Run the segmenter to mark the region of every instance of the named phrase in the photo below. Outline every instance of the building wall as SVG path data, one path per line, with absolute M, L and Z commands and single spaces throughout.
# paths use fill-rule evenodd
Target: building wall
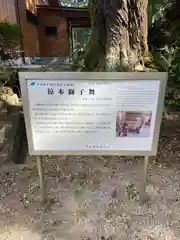
M 40 39 L 43 39 L 41 40 L 42 46 L 44 43 L 43 35 L 41 38 L 41 34 L 38 33 L 39 30 L 42 30 L 41 26 L 45 20 L 42 18 L 46 18 L 46 14 L 43 14 L 43 16 L 38 16 L 37 9 L 36 5 L 49 5 L 49 0 L 18 0 L 22 2 L 20 7 L 21 11 L 20 14 L 21 18 L 21 22 L 23 37 L 23 41 L 25 56 L 49 56 L 50 51 L 52 50 L 47 50 L 47 46 L 41 48 L 45 51 L 40 51 Z M 26 9 L 27 10 L 33 14 L 34 14 L 34 16 L 38 17 L 40 25 L 35 25 L 27 21 L 26 13 Z
M 54 11 L 50 9 L 43 9 L 39 8 L 38 11 L 38 15 L 40 19 L 40 23 L 38 26 L 39 39 L 40 53 L 41 56 L 68 56 L 69 54 L 69 44 L 68 29 L 67 22 L 65 17 L 59 15 L 58 11 Z M 57 28 L 57 35 L 55 36 L 47 36 L 45 32 L 45 27 L 47 26 L 56 26 Z
M 62 55 L 67 56 L 69 53 L 69 43 L 67 29 L 68 31 L 66 19 L 57 15 L 54 11 L 50 10 L 39 9 L 38 14 L 37 11 L 36 5 L 50 5 L 55 7 L 59 5 L 59 1 L 57 0 L 0 0 L 0 21 L 7 21 L 11 23 L 20 23 L 21 27 L 23 47 L 25 56 L 58 56 Z M 39 15 L 40 23 L 38 26 L 27 21 L 26 10 L 30 11 L 32 13 L 36 16 Z M 44 30 L 46 26 L 57 26 L 58 34 L 57 36 L 46 36 L 46 35 Z
M 21 27 L 22 34 L 23 36 L 23 47 L 25 55 L 30 57 L 33 56 L 39 56 L 39 44 L 38 37 L 37 26 L 27 21 L 26 10 L 29 10 L 34 13 L 36 12 L 35 4 L 35 0 L 20 0 L 18 1 L 19 7 L 19 12 Z
M 15 0 L 0 0 L 0 21 L 6 21 L 13 24 L 17 23 L 16 14 L 15 4 Z
M 39 44 L 37 28 L 36 26 L 30 23 L 29 23 L 25 20 L 24 20 L 22 29 L 23 33 L 23 40 L 24 50 L 25 56 L 30 57 L 35 56 L 39 56 Z

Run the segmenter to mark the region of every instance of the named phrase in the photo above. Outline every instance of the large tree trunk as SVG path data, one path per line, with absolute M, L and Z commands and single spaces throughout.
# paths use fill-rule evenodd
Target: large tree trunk
M 147 40 L 147 10 L 148 0 L 89 0 L 89 6 L 92 23 L 92 35 L 85 57 L 84 62 L 85 70 L 112 71 L 132 71 L 136 70 L 143 71 L 144 69 L 144 56 L 148 53 Z

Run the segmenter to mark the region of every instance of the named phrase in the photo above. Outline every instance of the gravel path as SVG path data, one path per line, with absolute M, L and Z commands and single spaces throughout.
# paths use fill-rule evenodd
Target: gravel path
M 0 174 L 0 240 L 77 240 L 75 239 L 97 240 L 101 239 L 122 240 L 130 239 L 135 240 L 171 240 L 180 239 L 180 174 L 178 170 L 171 169 L 159 164 L 153 163 L 150 165 L 147 191 L 149 198 L 146 202 L 142 203 L 139 199 L 138 191 L 142 177 L 143 164 L 141 160 L 133 161 L 128 161 L 118 157 L 44 157 L 46 171 L 45 178 L 46 178 L 49 201 L 44 210 L 40 204 L 39 189 L 39 181 L 37 172 L 35 159 L 29 158 L 28 164 L 23 166 L 10 164 L 1 165 Z

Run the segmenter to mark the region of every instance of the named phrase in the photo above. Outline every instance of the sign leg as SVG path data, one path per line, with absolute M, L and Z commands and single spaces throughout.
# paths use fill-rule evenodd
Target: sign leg
M 38 171 L 39 175 L 40 183 L 41 199 L 41 201 L 44 205 L 45 204 L 47 200 L 46 195 L 45 187 L 44 176 L 44 170 L 43 161 L 41 157 L 40 156 L 36 156 L 37 164 Z
M 145 156 L 144 161 L 144 183 L 143 190 L 145 194 L 147 182 L 148 178 L 148 174 L 149 160 L 150 159 L 149 156 Z
M 144 159 L 144 175 L 142 187 L 141 192 L 141 197 L 143 201 L 147 199 L 146 192 L 146 188 L 148 177 L 148 170 L 150 157 L 149 156 L 145 156 Z

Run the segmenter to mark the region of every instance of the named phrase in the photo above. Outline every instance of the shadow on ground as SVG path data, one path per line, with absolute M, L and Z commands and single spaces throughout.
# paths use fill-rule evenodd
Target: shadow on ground
M 95 156 L 79 157 L 81 156 L 70 157 L 66 156 L 56 157 L 44 157 L 45 167 L 46 171 L 45 176 L 49 199 L 48 203 L 44 209 L 40 203 L 40 196 L 39 182 L 35 159 L 30 157 L 26 165 L 14 165 L 9 163 L 1 166 L 0 173 L 0 239 L 5 240 L 47 240 L 98 239 L 126 240 L 130 239 L 151 240 L 171 240 L 180 239 L 180 173 L 178 169 L 179 144 L 178 140 L 179 132 L 179 123 L 175 126 L 174 120 L 167 129 L 167 123 L 162 127 L 160 144 L 158 156 L 150 163 L 147 191 L 149 197 L 147 201 L 143 203 L 139 199 L 139 190 L 141 189 L 143 166 L 142 158 L 99 157 Z M 133 189 L 128 187 L 133 185 Z

